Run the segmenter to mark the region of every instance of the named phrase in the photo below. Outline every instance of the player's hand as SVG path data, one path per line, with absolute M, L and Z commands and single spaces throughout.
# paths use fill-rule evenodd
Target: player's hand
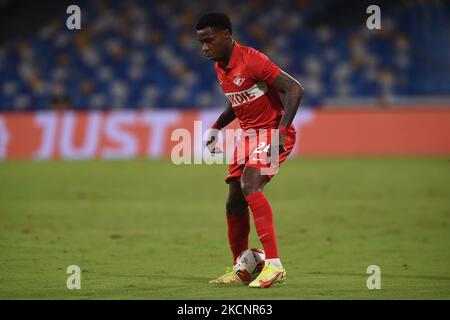
M 223 153 L 221 149 L 217 147 L 216 146 L 218 139 L 219 130 L 215 129 L 209 129 L 206 145 L 211 154 L 219 154 Z
M 268 157 L 271 157 L 271 152 L 273 148 L 278 148 L 279 152 L 278 155 L 279 155 L 286 151 L 285 146 L 286 134 L 279 134 L 279 141 L 273 141 L 267 153 Z

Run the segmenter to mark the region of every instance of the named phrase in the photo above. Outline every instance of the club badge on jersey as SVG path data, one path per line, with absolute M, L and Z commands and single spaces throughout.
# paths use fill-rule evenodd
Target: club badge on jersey
M 238 76 L 234 79 L 233 83 L 237 86 L 241 86 L 245 80 L 246 79 L 239 76 Z

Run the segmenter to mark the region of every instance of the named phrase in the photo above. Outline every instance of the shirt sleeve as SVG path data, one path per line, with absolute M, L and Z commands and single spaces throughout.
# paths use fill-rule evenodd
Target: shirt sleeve
M 267 85 L 271 85 L 276 78 L 281 72 L 281 69 L 274 63 L 264 54 L 260 52 L 251 57 L 249 65 L 253 76 L 257 80 L 265 82 Z

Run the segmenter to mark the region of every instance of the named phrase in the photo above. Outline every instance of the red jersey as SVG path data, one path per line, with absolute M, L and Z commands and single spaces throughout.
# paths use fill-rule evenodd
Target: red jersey
M 234 42 L 232 52 L 228 65 L 224 68 L 220 67 L 218 62 L 215 63 L 215 69 L 220 84 L 225 95 L 229 100 L 238 119 L 243 130 L 252 129 L 269 129 L 278 127 L 284 108 L 278 90 L 272 84 L 275 79 L 280 73 L 281 69 L 276 65 L 264 54 L 253 48 L 239 45 L 235 40 Z

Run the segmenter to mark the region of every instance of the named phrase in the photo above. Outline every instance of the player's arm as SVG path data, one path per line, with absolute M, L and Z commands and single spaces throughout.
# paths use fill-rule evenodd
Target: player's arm
M 236 117 L 236 115 L 232 107 L 231 103 L 229 103 L 225 110 L 222 113 L 218 118 L 215 123 L 209 131 L 207 140 L 206 145 L 212 154 L 213 153 L 221 153 L 221 150 L 219 148 L 215 147 L 216 142 L 217 144 L 217 140 L 218 130 L 219 130 L 223 128 L 232 122 Z
M 233 121 L 236 117 L 236 115 L 232 107 L 231 103 L 229 103 L 225 110 L 224 110 L 215 123 L 212 128 L 217 129 L 219 130 L 223 128 Z
M 304 93 L 304 89 L 302 85 L 295 79 L 282 70 L 273 82 L 273 86 L 284 95 L 284 106 L 285 108 L 284 113 L 280 121 L 279 126 L 280 132 L 279 137 L 280 137 L 279 141 L 280 153 L 284 151 L 284 146 L 287 130 L 290 126 L 297 112 L 300 103 Z

